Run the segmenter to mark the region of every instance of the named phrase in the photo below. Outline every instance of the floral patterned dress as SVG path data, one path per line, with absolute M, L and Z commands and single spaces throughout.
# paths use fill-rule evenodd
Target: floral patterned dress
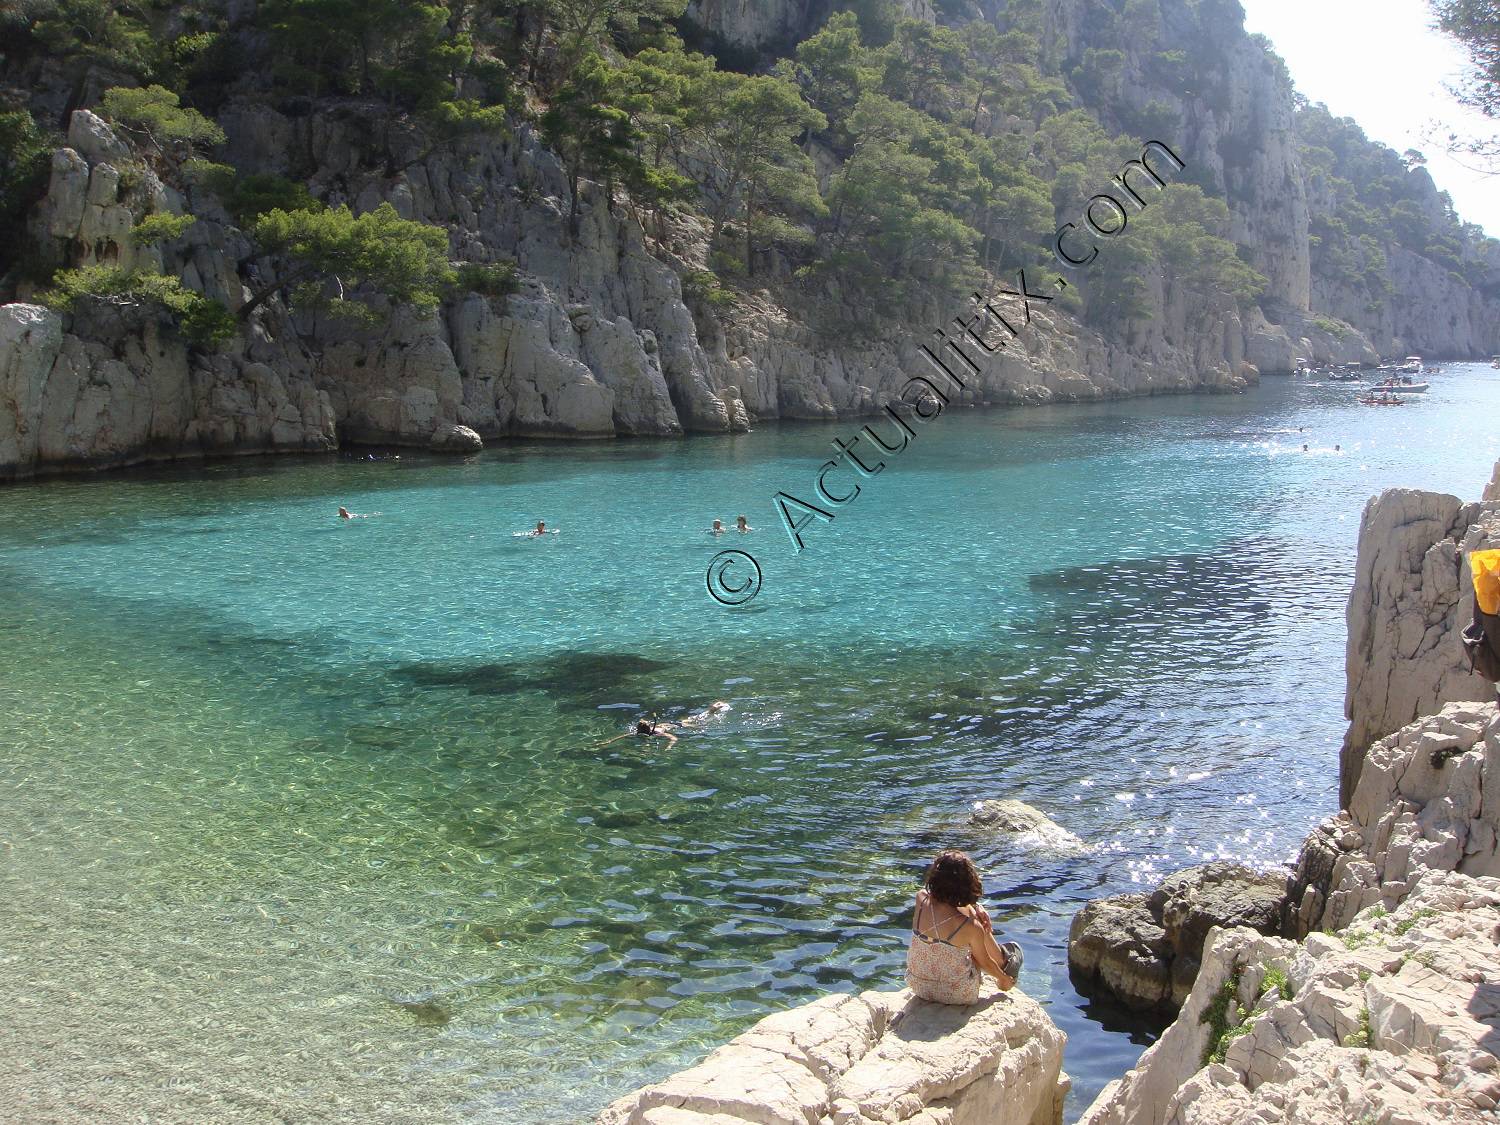
M 925 891 L 919 893 L 908 954 L 906 980 L 908 988 L 920 998 L 945 1004 L 964 1005 L 976 1003 L 979 997 L 981 974 L 969 950 L 951 944 L 951 939 L 971 921 L 966 917 L 944 937 L 936 936 L 937 927 L 921 928 L 918 924 L 925 909 L 932 918 L 930 898 Z

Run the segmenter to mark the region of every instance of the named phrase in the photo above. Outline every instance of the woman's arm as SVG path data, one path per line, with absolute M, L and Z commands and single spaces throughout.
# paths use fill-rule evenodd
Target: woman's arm
M 964 928 L 967 946 L 981 970 L 993 977 L 1002 990 L 1008 990 L 1015 985 L 1016 980 L 1005 972 L 1005 958 L 994 938 L 992 931 L 976 926 Z

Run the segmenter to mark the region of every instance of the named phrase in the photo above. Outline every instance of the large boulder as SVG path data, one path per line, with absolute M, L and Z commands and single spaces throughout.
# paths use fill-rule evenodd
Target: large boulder
M 461 425 L 450 425 L 439 428 L 432 438 L 429 447 L 433 452 L 465 454 L 479 452 L 483 447 L 483 442 L 479 434 L 469 427 Z
M 1091 900 L 1073 918 L 1069 931 L 1068 954 L 1070 975 L 1077 989 L 1085 995 L 1108 994 L 1133 1011 L 1166 1013 L 1172 1011 L 1171 949 L 1159 919 L 1152 914 L 1145 895 L 1129 894 Z
M 1075 916 L 1070 928 L 1068 953 L 1070 974 L 1078 990 L 1088 995 L 1108 994 L 1131 1010 L 1146 1013 L 1171 1013 L 1181 1006 L 1194 982 L 1207 933 L 1215 926 L 1243 926 L 1271 936 L 1280 932 L 1287 882 L 1285 873 L 1262 873 L 1236 863 L 1216 862 L 1173 873 L 1149 895 L 1128 894 L 1091 901 Z
M 949 1006 L 920 1000 L 905 991 L 830 996 L 766 1018 L 689 1069 L 619 1099 L 601 1113 L 598 1125 L 861 1125 L 890 1122 L 935 1125 L 1051 1125 L 1059 1122 L 1069 1081 L 1060 1068 L 1065 1038 L 1037 1003 L 1018 991 L 986 993 L 975 1006 Z

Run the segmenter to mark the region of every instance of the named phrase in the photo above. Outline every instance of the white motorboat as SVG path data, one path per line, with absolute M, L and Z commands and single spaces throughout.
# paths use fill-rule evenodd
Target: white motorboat
M 1416 382 L 1406 376 L 1399 379 L 1392 378 L 1375 384 L 1370 387 L 1371 392 L 1391 394 L 1419 394 L 1426 393 L 1430 388 L 1430 384 L 1425 382 Z
M 1400 372 L 1411 374 L 1420 374 L 1422 370 L 1422 357 L 1413 355 L 1415 356 L 1407 356 L 1399 368 Z

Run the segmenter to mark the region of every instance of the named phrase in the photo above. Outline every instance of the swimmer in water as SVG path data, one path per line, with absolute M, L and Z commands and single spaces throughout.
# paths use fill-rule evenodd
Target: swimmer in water
M 736 528 L 739 533 L 746 533 L 756 530 L 749 526 L 747 517 L 742 514 L 736 517 Z
M 1305 442 L 1302 446 L 1302 452 L 1309 452 L 1309 447 Z
M 1334 450 L 1337 452 L 1341 451 L 1341 446 L 1337 444 L 1334 446 Z
M 353 514 L 344 506 L 339 506 L 338 511 L 339 517 L 343 519 L 350 519 L 354 518 Z
M 547 532 L 546 526 L 544 521 L 539 520 L 533 532 L 531 533 L 532 537 L 539 537 L 545 535 Z
M 643 717 L 637 720 L 631 729 L 598 745 L 595 749 L 599 749 L 621 739 L 633 736 L 646 738 L 655 737 L 666 739 L 669 747 L 677 741 L 677 737 L 669 732 L 673 724 L 659 721 L 653 715 L 649 718 Z
M 722 716 L 732 710 L 731 706 L 725 701 L 715 701 L 702 711 L 693 714 L 681 720 L 679 725 L 684 728 L 697 727 L 712 719 Z
M 712 525 L 708 532 L 716 537 L 725 533 L 725 529 L 720 518 L 712 520 Z

